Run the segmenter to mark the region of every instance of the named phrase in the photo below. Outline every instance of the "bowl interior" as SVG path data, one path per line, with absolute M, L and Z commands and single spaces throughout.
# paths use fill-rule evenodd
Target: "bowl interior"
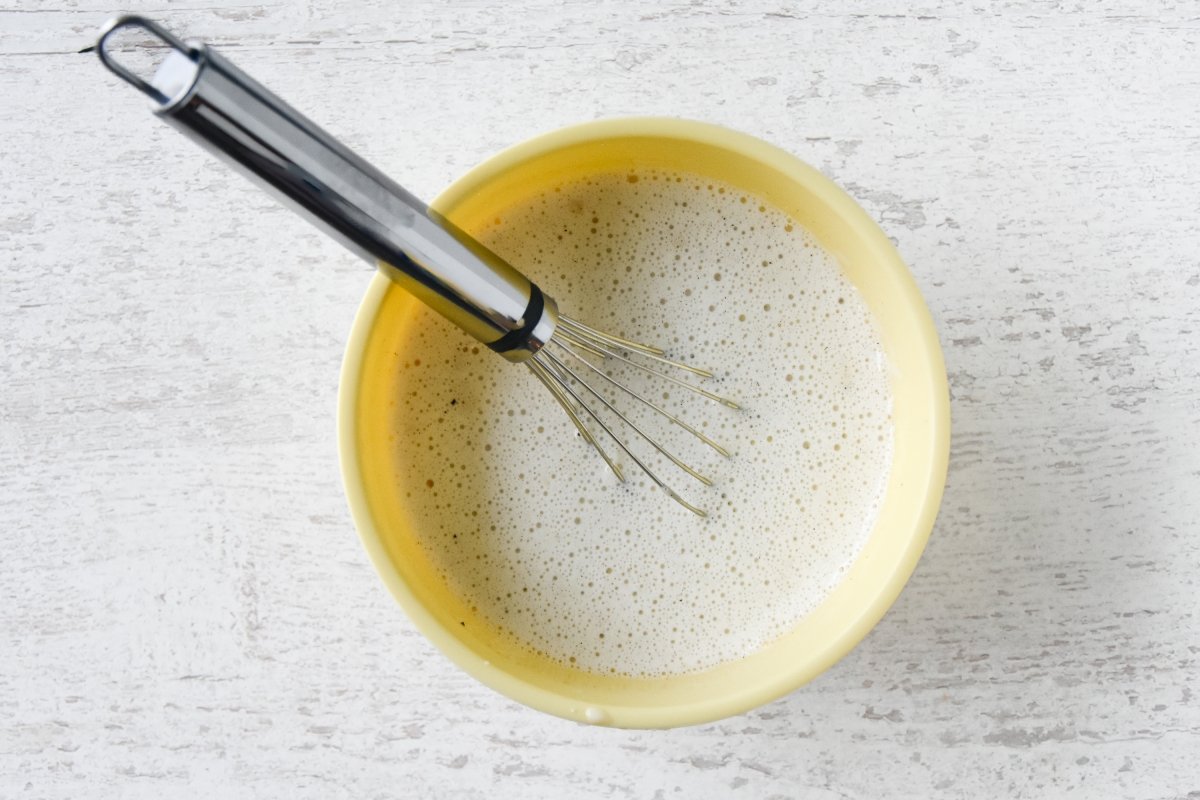
M 462 600 L 447 592 L 415 542 L 413 525 L 392 476 L 403 449 L 388 441 L 388 416 L 395 386 L 393 362 L 416 300 L 377 274 L 361 307 L 347 352 L 340 401 L 342 461 L 347 493 L 362 540 L 385 582 L 423 633 L 467 672 L 506 695 L 547 712 L 576 720 L 632 727 L 662 727 L 703 722 L 742 712 L 778 697 L 816 676 L 855 645 L 889 608 L 914 567 L 933 524 L 945 477 L 949 432 L 947 385 L 935 330 L 913 280 L 883 232 L 844 192 L 801 161 L 756 139 L 713 126 L 674 120 L 640 119 L 591 123 L 544 136 L 502 153 L 457 181 L 433 205 L 464 229 L 473 232 L 523 198 L 551 186 L 599 172 L 651 168 L 686 172 L 730 183 L 770 203 L 806 227 L 839 262 L 875 318 L 889 362 L 894 403 L 894 461 L 878 520 L 859 558 L 824 603 L 788 633 L 751 656 L 701 672 L 667 678 L 643 679 L 598 675 L 572 669 L 517 649 L 492 631 L 463 625 Z

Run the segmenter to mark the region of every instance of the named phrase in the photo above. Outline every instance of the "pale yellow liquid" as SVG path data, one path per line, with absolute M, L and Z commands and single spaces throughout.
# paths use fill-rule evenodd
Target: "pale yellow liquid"
M 579 436 L 551 396 L 523 367 L 510 365 L 423 308 L 409 327 L 396 364 L 400 372 L 393 424 L 399 485 L 425 552 L 443 581 L 472 609 L 469 624 L 490 626 L 528 650 L 586 671 L 657 676 L 695 671 L 750 654 L 793 626 L 825 598 L 857 555 L 873 525 L 891 463 L 891 397 L 882 346 L 864 304 L 833 258 L 782 213 L 731 187 L 694 176 L 642 171 L 598 176 L 552 188 L 500 213 L 485 229 L 471 232 L 539 283 L 567 314 L 599 328 L 663 346 L 671 356 L 715 371 L 703 385 L 743 404 L 736 412 L 627 370 L 617 375 L 732 450 L 732 458 L 721 457 L 624 398 L 619 404 L 716 483 L 707 489 L 647 450 L 627 428 L 619 431 L 676 490 L 710 513 L 702 520 L 670 500 L 593 426 L 599 440 L 622 465 L 629 481 L 621 484 Z

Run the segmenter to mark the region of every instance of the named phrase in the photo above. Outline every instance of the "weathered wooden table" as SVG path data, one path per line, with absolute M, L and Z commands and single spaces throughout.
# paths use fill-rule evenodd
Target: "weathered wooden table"
M 149 115 L 142 100 L 78 51 L 114 8 L 89 0 L 21 0 L 0 14 L 0 797 L 630 797 L 1196 797 L 1200 792 L 1200 353 L 1200 17 L 1194 2 L 787 2 L 225 3 L 198 6 L 133 3 L 180 32 L 209 41 L 425 197 L 499 148 L 570 122 L 631 113 L 688 116 L 737 127 L 793 151 L 841 183 L 883 224 L 913 268 L 942 333 L 953 395 L 954 436 L 949 488 L 930 547 L 898 604 L 860 648 L 809 687 L 744 717 L 670 733 L 583 728 L 512 704 L 464 676 L 412 629 L 374 575 L 352 529 L 339 484 L 333 420 L 340 354 L 369 270 Z

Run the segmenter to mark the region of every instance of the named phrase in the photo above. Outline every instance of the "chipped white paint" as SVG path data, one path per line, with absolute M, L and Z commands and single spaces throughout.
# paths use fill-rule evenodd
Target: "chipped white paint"
M 882 222 L 912 266 L 942 331 L 954 396 L 955 438 L 946 502 L 928 551 L 898 604 L 860 648 L 811 686 L 742 718 L 675 732 L 629 732 L 562 722 L 518 707 L 465 678 L 413 631 L 374 576 L 353 534 L 338 483 L 333 424 L 338 363 L 354 307 L 369 277 L 363 267 L 147 114 L 142 102 L 77 51 L 111 9 L 94 0 L 34 2 L 0 12 L 0 667 L 0 796 L 5 797 L 1039 797 L 1188 797 L 1200 792 L 1200 527 L 1200 258 L 1200 24 L 1192 2 L 852 2 L 542 3 L 240 2 L 180 9 L 137 3 L 181 31 L 225 45 L 242 65 L 427 197 L 495 149 L 572 121 L 629 113 L 675 114 L 727 124 L 779 143 L 841 182 Z

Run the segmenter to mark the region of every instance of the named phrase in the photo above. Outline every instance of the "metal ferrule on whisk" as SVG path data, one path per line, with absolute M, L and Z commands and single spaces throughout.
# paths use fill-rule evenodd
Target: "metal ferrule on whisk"
M 183 42 L 147 18 L 126 15 L 111 22 L 98 40 L 98 53 L 107 68 L 154 100 L 156 114 L 254 180 L 482 343 L 514 362 L 525 361 L 550 340 L 559 319 L 556 303 L 516 269 L 454 225 L 203 43 Z M 113 32 L 130 27 L 142 28 L 171 49 L 152 79 L 146 81 L 115 60 L 105 47 Z

